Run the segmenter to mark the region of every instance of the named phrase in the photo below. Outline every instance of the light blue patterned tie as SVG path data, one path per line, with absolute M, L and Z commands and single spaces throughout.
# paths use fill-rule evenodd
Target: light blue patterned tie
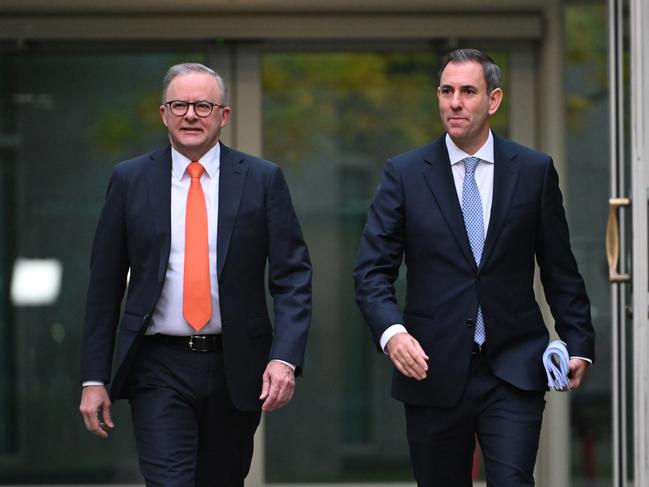
M 480 159 L 476 157 L 469 157 L 464 159 L 465 171 L 465 175 L 463 183 L 462 204 L 463 217 L 471 248 L 476 263 L 479 267 L 483 249 L 484 241 L 484 228 L 482 204 L 477 184 L 475 178 L 475 171 Z M 484 322 L 481 307 L 479 305 L 476 319 L 474 337 L 474 341 L 481 346 L 486 340 Z

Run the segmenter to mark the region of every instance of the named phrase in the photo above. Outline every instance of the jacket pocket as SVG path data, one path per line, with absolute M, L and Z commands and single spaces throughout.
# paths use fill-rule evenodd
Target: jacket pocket
M 129 331 L 138 332 L 142 328 L 144 321 L 143 317 L 125 312 L 120 322 L 119 329 L 125 331 Z

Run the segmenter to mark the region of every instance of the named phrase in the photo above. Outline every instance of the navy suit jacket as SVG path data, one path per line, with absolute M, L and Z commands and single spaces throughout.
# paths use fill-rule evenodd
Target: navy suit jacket
M 539 266 L 541 279 L 559 336 L 565 341 L 570 355 L 594 359 L 594 335 L 585 287 L 570 247 L 568 229 L 556 172 L 550 156 L 494 136 L 494 176 L 491 214 L 480 265 L 475 264 L 464 224 L 444 137 L 432 143 L 388 160 L 368 216 L 354 273 L 358 303 L 376 341 L 389 326 L 401 322 L 419 342 L 429 357 L 427 379 L 420 381 L 405 377 L 395 369 L 392 390 L 394 397 L 409 404 L 451 407 L 459 400 L 469 372 L 477 306 L 482 305 L 486 331 L 486 357 L 493 372 L 501 379 L 523 390 L 542 391 L 548 386 L 541 358 L 549 336 L 534 294 L 535 259 Z M 403 257 L 407 268 L 407 291 L 403 314 L 397 303 L 393 286 Z
M 302 367 L 311 312 L 311 266 L 309 256 L 282 172 L 276 164 L 221 146 L 217 241 L 217 266 L 225 369 L 228 386 L 233 403 L 241 410 L 259 410 L 262 375 L 269 359 L 280 359 L 296 364 L 298 375 Z M 170 211 L 171 197 L 171 148 L 166 148 L 118 164 L 112 174 L 94 240 L 81 357 L 81 380 L 111 381 L 111 365 L 114 359 L 114 371 L 110 392 L 111 400 L 127 397 L 129 372 L 162 290 L 169 258 L 171 237 Z M 270 321 L 266 303 L 265 270 L 268 262 L 268 286 L 274 302 L 274 327 Z M 122 314 L 120 309 L 126 288 L 127 293 Z M 130 269 L 128 288 L 125 279 Z

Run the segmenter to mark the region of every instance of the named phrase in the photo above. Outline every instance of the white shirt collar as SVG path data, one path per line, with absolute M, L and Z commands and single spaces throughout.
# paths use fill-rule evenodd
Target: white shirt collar
M 446 134 L 445 141 L 451 165 L 453 165 L 468 157 L 474 156 L 486 162 L 494 163 L 494 139 L 491 130 L 489 130 L 488 138 L 484 145 L 473 155 L 468 154 L 455 145 L 448 133 Z
M 220 166 L 220 143 L 217 142 L 199 161 L 203 166 L 208 176 L 212 179 L 217 173 Z M 186 171 L 187 167 L 192 161 L 178 151 L 172 146 L 171 150 L 172 162 L 172 169 L 173 177 L 180 181 L 183 177 Z

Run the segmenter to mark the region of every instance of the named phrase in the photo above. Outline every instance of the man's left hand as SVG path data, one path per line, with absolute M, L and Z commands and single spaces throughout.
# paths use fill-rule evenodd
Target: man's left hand
M 580 385 L 586 373 L 589 363 L 583 359 L 577 358 L 571 358 L 569 362 L 569 372 L 568 376 L 569 380 L 569 389 L 573 390 L 577 389 Z
M 288 365 L 276 360 L 271 360 L 268 364 L 263 375 L 263 381 L 261 394 L 259 399 L 263 401 L 262 408 L 263 411 L 269 411 L 283 407 L 292 399 L 295 386 L 295 381 L 294 372 Z

